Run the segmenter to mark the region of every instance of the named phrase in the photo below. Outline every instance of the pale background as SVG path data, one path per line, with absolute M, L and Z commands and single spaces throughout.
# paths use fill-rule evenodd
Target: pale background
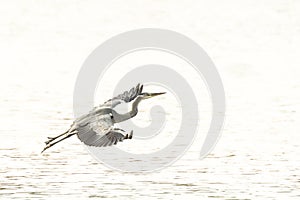
M 99 197 L 117 199 L 139 199 L 143 198 L 164 199 L 292 199 L 300 199 L 300 176 L 299 121 L 300 75 L 299 65 L 300 39 L 300 1 L 285 0 L 253 1 L 166 1 L 162 0 L 126 1 L 119 0 L 107 1 L 23 1 L 0 1 L 0 114 L 1 118 L 0 137 L 0 199 L 80 199 Z M 224 84 L 227 101 L 226 123 L 220 140 L 213 152 L 204 160 L 198 160 L 201 143 L 201 133 L 186 155 L 170 167 L 156 173 L 146 174 L 130 174 L 114 171 L 96 162 L 85 150 L 76 137 L 55 147 L 44 155 L 39 154 L 46 136 L 55 135 L 65 130 L 73 120 L 73 90 L 77 74 L 83 62 L 93 49 L 112 36 L 133 29 L 150 27 L 170 29 L 186 35 L 201 45 L 215 62 Z M 209 117 L 209 106 L 203 104 L 203 127 L 200 132 L 204 133 Z M 121 145 L 126 147 L 140 142 L 134 140 Z M 146 124 L 141 114 L 136 120 Z M 167 111 L 172 115 L 178 113 L 175 109 Z M 205 97 L 207 92 L 204 88 L 201 94 Z M 200 80 L 192 77 L 195 82 Z

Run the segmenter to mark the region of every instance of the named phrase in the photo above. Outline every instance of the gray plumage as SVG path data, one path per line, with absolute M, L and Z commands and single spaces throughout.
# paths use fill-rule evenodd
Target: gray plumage
M 114 124 L 127 120 L 135 116 L 138 112 L 138 105 L 142 100 L 150 98 L 165 93 L 142 93 L 143 85 L 138 84 L 138 85 L 123 93 L 109 100 L 98 106 L 93 108 L 89 113 L 80 117 L 75 120 L 68 131 L 55 137 L 48 137 L 48 141 L 45 142 L 46 146 L 42 152 L 61 141 L 72 136 L 76 134 L 81 142 L 89 146 L 100 147 L 104 147 L 113 145 L 126 139 L 131 139 L 132 137 L 133 131 L 126 135 L 124 130 L 114 127 Z M 116 112 L 113 108 L 122 103 L 128 103 L 134 100 L 132 107 L 132 109 L 130 112 L 122 114 Z

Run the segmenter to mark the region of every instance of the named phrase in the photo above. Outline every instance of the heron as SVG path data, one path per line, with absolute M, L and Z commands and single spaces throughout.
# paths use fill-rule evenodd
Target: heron
M 133 129 L 128 133 L 124 130 L 120 128 L 114 127 L 115 124 L 128 120 L 134 117 L 138 114 L 138 106 L 143 100 L 151 98 L 160 95 L 165 94 L 165 92 L 155 93 L 149 93 L 143 92 L 143 84 L 139 84 L 129 90 L 122 93 L 98 106 L 94 107 L 88 114 L 83 115 L 74 120 L 69 129 L 65 132 L 61 134 L 54 137 L 48 137 L 48 140 L 45 142 L 46 146 L 41 153 L 58 143 L 76 134 L 81 142 L 88 146 L 99 147 L 104 147 L 114 145 L 126 139 L 132 139 L 133 135 Z M 132 107 L 130 111 L 126 113 L 119 113 L 114 109 L 117 105 L 122 104 L 129 103 L 132 102 Z

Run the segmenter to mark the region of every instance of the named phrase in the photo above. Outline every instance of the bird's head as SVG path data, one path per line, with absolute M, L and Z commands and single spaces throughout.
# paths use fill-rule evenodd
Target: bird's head
M 164 92 L 160 92 L 162 93 L 142 93 L 139 95 L 141 98 L 142 99 L 147 99 L 157 96 L 164 94 L 166 93 Z

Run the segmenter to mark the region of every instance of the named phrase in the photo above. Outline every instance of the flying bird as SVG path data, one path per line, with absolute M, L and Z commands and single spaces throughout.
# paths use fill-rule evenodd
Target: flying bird
M 137 115 L 138 111 L 138 106 L 141 101 L 160 95 L 165 94 L 165 92 L 157 93 L 147 93 L 142 92 L 143 88 L 143 85 L 139 84 L 138 85 L 123 93 L 109 100 L 98 106 L 93 108 L 89 113 L 82 116 L 76 119 L 71 126 L 67 131 L 55 137 L 48 137 L 45 148 L 40 152 L 43 153 L 47 149 L 60 142 L 76 134 L 80 141 L 89 146 L 100 147 L 104 147 L 114 145 L 126 139 L 132 139 L 133 131 L 127 133 L 122 129 L 114 127 L 114 124 L 122 122 L 132 118 Z M 115 111 L 114 108 L 118 105 L 124 103 L 128 103 L 130 102 L 133 101 L 132 105 L 132 109 L 127 113 L 122 114 Z

